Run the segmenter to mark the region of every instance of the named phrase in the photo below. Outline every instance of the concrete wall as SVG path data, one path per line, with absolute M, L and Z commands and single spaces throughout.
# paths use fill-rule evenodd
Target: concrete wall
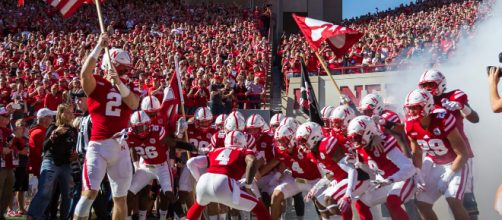
M 341 75 L 332 76 L 340 89 L 339 93 L 334 84 L 328 76 L 314 77 L 310 77 L 311 82 L 320 107 L 328 105 L 339 105 L 340 96 L 340 92 L 345 95 L 349 96 L 354 103 L 358 104 L 360 99 L 367 94 L 374 92 L 378 93 L 385 97 L 392 96 L 394 95 L 388 93 L 390 87 L 398 83 L 394 80 L 398 77 L 393 77 L 398 72 L 387 72 L 383 73 L 373 73 Z M 300 100 L 298 99 L 301 77 L 290 78 L 288 97 L 283 97 L 282 110 L 288 116 L 295 117 L 302 121 L 305 119 L 305 115 L 301 112 L 296 104 Z

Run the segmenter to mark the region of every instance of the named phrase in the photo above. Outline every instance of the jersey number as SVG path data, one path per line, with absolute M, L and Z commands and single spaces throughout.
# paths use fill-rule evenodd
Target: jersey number
M 204 149 L 208 147 L 209 145 L 210 144 L 206 141 L 200 141 L 197 139 L 191 138 L 193 139 L 189 139 L 189 142 L 194 145 L 197 149 Z
M 418 145 L 431 156 L 440 156 L 444 155 L 448 153 L 448 149 L 446 147 L 444 143 L 441 139 L 430 139 L 429 141 L 421 140 L 417 140 Z
M 299 166 L 299 163 L 295 161 L 295 162 L 292 163 L 292 165 L 291 169 L 295 172 L 299 174 L 303 174 L 304 173 L 303 169 Z
M 135 149 L 138 155 L 139 155 L 147 159 L 152 159 L 157 157 L 158 155 L 158 153 L 155 147 L 151 146 L 149 146 L 144 148 L 140 147 L 136 147 Z
M 120 117 L 121 109 L 119 108 L 122 102 L 122 98 L 120 94 L 112 92 L 107 94 L 107 101 L 106 105 L 105 114 L 107 116 L 111 116 Z
M 219 161 L 219 165 L 227 165 L 230 160 L 230 155 L 232 150 L 230 149 L 224 149 L 223 151 L 219 153 L 215 160 L 218 161 Z

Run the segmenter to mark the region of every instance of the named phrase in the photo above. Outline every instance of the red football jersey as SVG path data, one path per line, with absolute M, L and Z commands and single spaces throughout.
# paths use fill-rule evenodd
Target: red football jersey
M 431 158 L 436 164 L 444 164 L 452 162 L 456 158 L 456 154 L 452 149 L 447 137 L 450 132 L 455 128 L 456 121 L 455 117 L 444 109 L 440 108 L 432 110 L 430 126 L 426 129 L 423 128 L 418 120 L 406 121 L 405 126 L 406 134 L 413 139 L 419 144 L 423 151 L 427 153 L 427 157 Z
M 275 158 L 281 162 L 292 171 L 293 177 L 297 178 L 301 178 L 309 180 L 314 180 L 322 177 L 318 169 L 317 164 L 312 161 L 316 160 L 308 153 L 300 147 L 295 146 L 292 155 L 288 153 L 289 149 L 281 150 L 274 146 L 274 154 Z
M 446 99 L 450 101 L 454 101 L 459 103 L 463 108 L 468 102 L 468 98 L 466 94 L 462 91 L 460 90 L 453 90 L 451 91 L 443 94 L 437 97 L 436 96 L 434 100 L 436 106 L 442 106 L 441 100 Z M 455 111 L 448 111 L 455 117 L 456 121 L 456 126 L 460 133 L 463 139 L 466 144 L 469 156 L 470 158 L 474 157 L 470 144 L 464 130 L 464 119 L 459 109 Z
M 387 156 L 387 153 L 391 151 L 393 148 L 400 149 L 395 138 L 389 134 L 385 134 L 380 137 L 382 137 L 382 145 L 384 149 L 384 152 L 380 152 L 377 148 L 372 150 L 365 148 L 358 148 L 357 151 L 360 156 L 361 156 L 363 161 L 376 173 L 381 175 L 382 177 L 387 178 L 400 170 Z
M 109 81 L 98 75 L 94 75 L 96 82 L 96 86 L 94 90 L 90 95 L 87 102 L 89 114 L 91 115 L 92 124 L 90 140 L 101 140 L 110 138 L 115 134 L 123 129 L 128 127 L 129 120 L 132 113 L 132 110 L 122 101 L 122 97 L 118 91 Z
M 348 177 L 347 173 L 339 167 L 338 162 L 332 159 L 333 154 L 337 148 L 342 148 L 344 152 L 347 152 L 348 147 L 344 146 L 347 144 L 346 139 L 342 136 L 336 136 L 338 137 L 330 136 L 332 137 L 327 137 L 322 140 L 319 145 L 318 152 L 317 154 L 311 152 L 311 156 L 315 159 L 314 161 L 318 166 L 323 171 L 332 175 L 335 180 L 340 181 Z
M 222 147 L 220 148 L 216 148 L 208 152 L 207 158 L 208 156 L 209 167 L 207 172 L 227 175 L 229 177 L 238 180 L 242 178 L 245 173 L 246 166 L 245 157 L 248 155 L 253 155 L 253 152 L 249 149 L 244 148 L 228 147 Z
M 272 134 L 267 132 L 262 132 L 261 136 L 256 138 L 255 137 L 255 142 L 253 150 L 255 152 L 257 159 L 261 159 L 262 157 L 265 161 L 269 161 L 273 159 L 273 147 L 274 139 Z
M 331 136 L 331 131 L 333 130 L 327 127 L 323 127 L 321 128 L 322 130 L 322 135 L 323 133 L 324 137 L 328 137 Z
M 226 135 L 226 133 L 222 130 L 221 130 L 217 132 L 213 134 L 213 135 L 211 138 L 211 147 L 214 148 L 219 148 L 224 147 L 224 142 Z M 247 148 L 252 150 L 255 145 L 255 138 L 252 136 L 244 132 L 242 132 L 246 135 L 247 139 Z
M 188 126 L 187 131 L 189 142 L 194 145 L 197 149 L 205 149 L 210 147 L 211 139 L 213 135 L 216 131 L 214 128 L 210 127 L 207 129 L 200 129 L 194 124 L 196 123 L 189 123 Z M 198 156 L 197 154 L 191 153 L 192 158 L 193 157 Z
M 137 154 L 143 158 L 145 164 L 160 164 L 167 161 L 168 157 L 168 148 L 164 142 L 164 138 L 166 137 L 166 133 L 164 128 L 155 124 L 150 127 L 150 132 L 147 137 L 143 138 L 139 137 L 129 130 L 127 142 L 130 148 L 133 148 Z

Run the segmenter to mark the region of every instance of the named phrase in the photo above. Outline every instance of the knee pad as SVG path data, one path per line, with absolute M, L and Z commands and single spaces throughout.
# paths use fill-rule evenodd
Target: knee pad
M 463 205 L 466 210 L 468 213 L 468 214 L 472 216 L 479 215 L 479 209 L 478 211 L 477 203 L 475 197 L 473 193 L 465 193 L 463 197 Z
M 85 197 L 81 197 L 76 206 L 74 212 L 76 216 L 81 217 L 85 217 L 89 216 L 90 210 L 94 200 L 89 199 Z

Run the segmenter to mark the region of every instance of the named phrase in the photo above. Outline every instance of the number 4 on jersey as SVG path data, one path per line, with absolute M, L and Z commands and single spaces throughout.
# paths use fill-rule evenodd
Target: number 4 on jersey
M 221 152 L 220 152 L 215 160 L 219 161 L 219 165 L 227 165 L 230 159 L 230 155 L 232 150 L 230 149 L 225 149 Z

